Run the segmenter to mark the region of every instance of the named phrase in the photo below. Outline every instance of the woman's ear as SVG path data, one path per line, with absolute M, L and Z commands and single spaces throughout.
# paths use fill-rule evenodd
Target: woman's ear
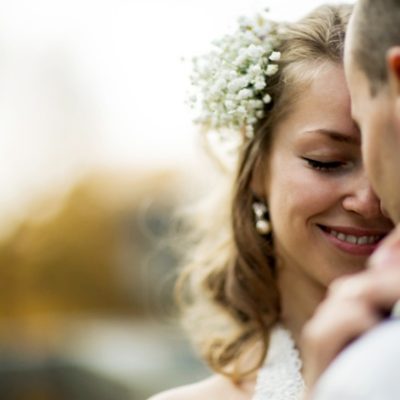
M 388 81 L 390 92 L 394 97 L 400 97 L 400 46 L 394 46 L 388 50 L 386 59 L 387 63 Z

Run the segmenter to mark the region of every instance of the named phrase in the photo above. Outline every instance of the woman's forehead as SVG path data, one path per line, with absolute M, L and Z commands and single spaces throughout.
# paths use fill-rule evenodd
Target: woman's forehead
M 344 74 L 343 68 L 339 65 L 331 63 L 316 71 L 309 85 L 297 93 L 295 105 L 292 113 L 287 116 L 287 120 L 292 120 L 293 124 L 302 125 L 302 130 L 323 129 L 328 129 L 342 131 L 354 131 L 355 126 L 351 114 L 351 101 Z

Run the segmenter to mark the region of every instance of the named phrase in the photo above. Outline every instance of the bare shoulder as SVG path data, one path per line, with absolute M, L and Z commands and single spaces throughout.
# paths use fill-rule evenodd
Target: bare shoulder
M 250 400 L 254 390 L 254 382 L 250 381 L 240 385 L 236 385 L 226 377 L 218 375 L 213 375 L 213 376 L 197 383 L 191 384 L 166 391 L 152 397 L 148 400 L 204 400 L 205 398 L 209 400 L 219 400 L 223 398 L 228 398 L 232 400 Z

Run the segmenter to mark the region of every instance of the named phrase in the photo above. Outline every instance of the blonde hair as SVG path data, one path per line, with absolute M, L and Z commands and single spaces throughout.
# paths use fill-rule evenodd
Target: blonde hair
M 201 232 L 189 260 L 177 282 L 176 293 L 183 312 L 183 320 L 201 354 L 213 370 L 226 375 L 237 381 L 260 367 L 267 352 L 270 331 L 280 318 L 279 292 L 276 284 L 275 263 L 272 237 L 261 237 L 255 230 L 252 206 L 255 198 L 251 188 L 252 179 L 263 164 L 275 125 L 292 110 L 300 93 L 312 79 L 314 69 L 325 62 L 342 63 L 345 29 L 352 9 L 351 5 L 321 6 L 297 23 L 289 25 L 283 39 L 279 72 L 275 75 L 268 90 L 274 100 L 264 119 L 256 126 L 255 135 L 242 149 L 232 192 L 228 199 L 220 200 L 220 204 L 231 204 L 231 209 L 227 211 L 220 205 L 213 216 L 206 219 L 213 224 Z M 258 356 L 250 366 L 245 358 L 256 344 Z

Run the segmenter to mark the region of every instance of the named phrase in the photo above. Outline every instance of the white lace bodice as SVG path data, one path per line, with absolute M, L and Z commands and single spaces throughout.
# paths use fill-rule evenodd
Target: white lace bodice
M 255 393 L 252 400 L 301 400 L 305 387 L 301 372 L 302 365 L 298 351 L 288 330 L 279 325 L 271 333 L 270 343 L 267 357 L 263 366 L 259 371 L 257 378 Z

